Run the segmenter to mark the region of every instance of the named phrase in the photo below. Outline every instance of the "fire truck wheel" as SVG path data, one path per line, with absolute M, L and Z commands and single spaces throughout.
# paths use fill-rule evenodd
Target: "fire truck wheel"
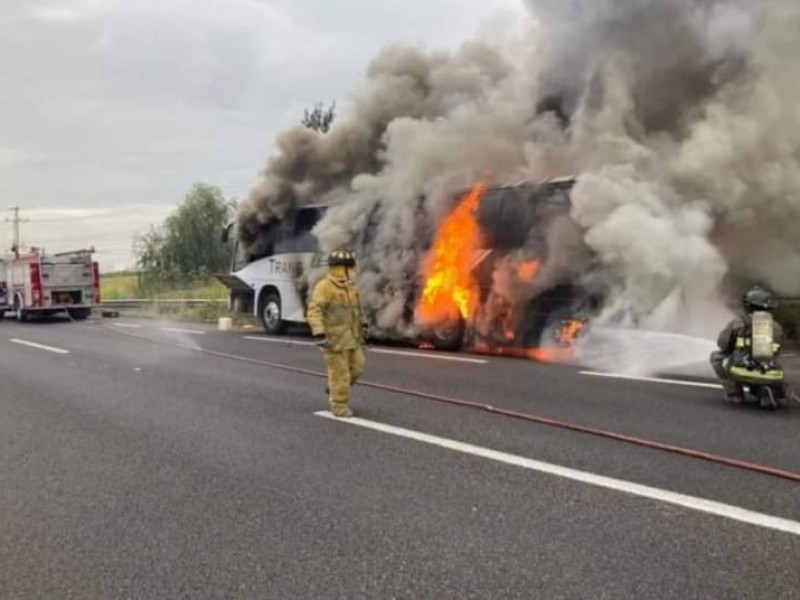
M 464 339 L 465 329 L 465 323 L 463 319 L 459 319 L 458 321 L 443 323 L 433 328 L 431 332 L 431 342 L 435 349 L 442 351 L 455 352 L 459 351 L 462 347 Z
M 91 309 L 87 308 L 78 308 L 76 309 L 68 309 L 67 312 L 70 318 L 74 320 L 79 321 L 85 320 L 89 318 L 91 314 Z
M 280 335 L 284 333 L 286 329 L 286 323 L 282 318 L 282 310 L 280 297 L 276 292 L 271 292 L 266 294 L 261 303 L 261 307 L 259 313 L 262 325 L 265 332 L 270 335 Z
M 28 316 L 26 311 L 21 308 L 21 303 L 19 298 L 15 298 L 14 308 L 16 321 L 21 323 L 27 321 Z

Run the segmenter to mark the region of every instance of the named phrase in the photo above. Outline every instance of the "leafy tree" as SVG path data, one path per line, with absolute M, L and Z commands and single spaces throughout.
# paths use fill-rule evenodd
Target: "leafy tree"
M 141 274 L 141 282 L 144 287 L 149 288 L 188 283 L 192 280 L 209 276 L 226 269 L 230 255 L 229 248 L 219 242 L 221 231 L 232 215 L 234 203 L 226 199 L 218 188 L 199 183 L 194 185 L 176 209 L 161 225 L 138 237 L 135 242 L 134 251 Z
M 328 132 L 336 116 L 335 108 L 337 107 L 334 102 L 326 110 L 321 103 L 317 103 L 311 111 L 305 108 L 302 124 L 306 127 L 320 132 L 324 134 Z

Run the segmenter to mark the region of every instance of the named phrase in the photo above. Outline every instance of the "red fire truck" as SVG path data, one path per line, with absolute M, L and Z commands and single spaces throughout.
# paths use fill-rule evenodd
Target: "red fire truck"
M 100 284 L 98 263 L 92 260 L 93 248 L 49 255 L 35 249 L 26 254 L 17 254 L 7 257 L 5 261 L 5 306 L 15 314 L 17 320 L 22 321 L 33 315 L 46 316 L 65 311 L 74 320 L 83 320 L 89 317 L 93 308 L 100 305 Z M 3 294 L 0 289 L 0 303 Z

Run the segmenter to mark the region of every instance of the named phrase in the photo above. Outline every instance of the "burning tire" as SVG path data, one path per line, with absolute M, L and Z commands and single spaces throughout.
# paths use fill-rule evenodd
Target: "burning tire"
M 435 349 L 442 351 L 455 352 L 460 350 L 463 346 L 466 327 L 465 321 L 460 318 L 458 320 L 443 323 L 433 328 L 430 335 L 430 340 Z
M 285 333 L 287 324 L 282 318 L 282 309 L 280 295 L 276 292 L 268 292 L 260 303 L 259 316 L 265 333 L 272 335 L 280 335 Z

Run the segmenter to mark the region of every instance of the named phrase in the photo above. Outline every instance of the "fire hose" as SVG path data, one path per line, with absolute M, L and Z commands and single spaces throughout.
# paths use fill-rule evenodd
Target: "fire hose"
M 666 443 L 544 416 L 501 408 L 488 404 L 435 394 L 376 382 L 360 381 L 359 386 L 444 404 L 483 411 L 493 414 L 550 427 L 574 432 L 704 461 L 745 471 L 778 478 L 800 484 L 800 473 L 690 448 Z M 309 369 L 213 350 L 190 346 L 164 340 L 155 340 L 143 335 L 107 329 L 117 334 L 216 357 L 324 379 L 327 374 Z

